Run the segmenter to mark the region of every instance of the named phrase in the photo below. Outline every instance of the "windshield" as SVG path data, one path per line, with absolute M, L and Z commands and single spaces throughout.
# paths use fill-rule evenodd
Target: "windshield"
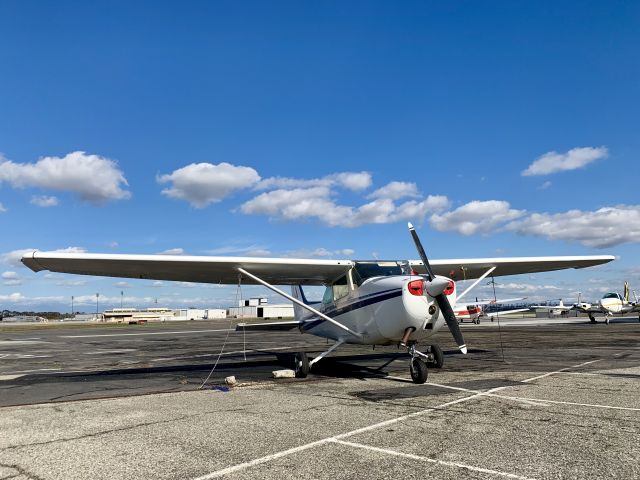
M 613 298 L 618 299 L 619 297 L 620 296 L 616 293 L 608 293 L 602 298 L 607 299 Z
M 356 261 L 353 273 L 353 281 L 358 285 L 362 284 L 366 279 L 374 277 L 398 275 L 405 275 L 409 274 L 409 265 L 407 261 Z

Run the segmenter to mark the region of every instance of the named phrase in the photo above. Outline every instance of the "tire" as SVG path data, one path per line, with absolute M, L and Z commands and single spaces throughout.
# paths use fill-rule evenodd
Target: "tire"
M 306 378 L 310 370 L 308 355 L 304 352 L 299 352 L 295 354 L 295 358 L 294 369 L 296 378 Z
M 434 357 L 434 361 L 429 363 L 428 366 L 433 368 L 437 368 L 439 369 L 443 367 L 444 361 L 444 356 L 441 348 L 437 345 L 432 345 L 431 348 L 431 353 L 432 353 Z
M 590 318 L 590 322 L 592 323 L 596 323 L 596 321 L 594 317 L 590 315 L 589 318 Z
M 478 326 L 481 322 L 480 318 L 477 318 L 476 323 Z
M 606 318 L 605 321 L 606 324 L 608 325 L 610 323 L 609 318 Z
M 418 384 L 423 384 L 426 382 L 428 375 L 428 369 L 426 363 L 419 358 L 415 357 L 411 359 L 410 368 L 410 372 L 413 383 Z

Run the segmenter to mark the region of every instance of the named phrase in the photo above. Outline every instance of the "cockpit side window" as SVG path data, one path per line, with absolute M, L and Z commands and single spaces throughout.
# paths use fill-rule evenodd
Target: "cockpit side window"
M 322 301 L 325 305 L 333 302 L 348 295 L 349 293 L 349 287 L 347 275 L 344 275 L 338 279 L 331 285 L 327 286 Z

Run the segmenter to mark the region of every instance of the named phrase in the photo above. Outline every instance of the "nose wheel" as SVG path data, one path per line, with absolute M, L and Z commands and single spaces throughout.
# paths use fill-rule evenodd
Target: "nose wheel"
M 415 344 L 411 344 L 408 348 L 408 351 L 411 356 L 410 365 L 410 373 L 413 383 L 418 384 L 423 384 L 427 381 L 428 375 L 428 368 L 425 360 L 430 361 L 432 360 L 430 356 L 418 351 L 415 347 Z
M 418 384 L 423 384 L 427 381 L 428 375 L 428 369 L 426 364 L 423 360 L 418 357 L 412 357 L 410 364 L 410 372 L 413 383 Z

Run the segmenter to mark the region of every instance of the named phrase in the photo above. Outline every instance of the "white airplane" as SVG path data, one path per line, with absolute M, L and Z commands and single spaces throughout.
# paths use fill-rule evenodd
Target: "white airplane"
M 534 305 L 530 306 L 531 309 L 544 310 L 548 311 L 549 315 L 558 315 L 567 314 L 571 310 L 575 309 L 575 305 L 569 306 L 564 305 L 563 300 L 559 299 L 559 305 Z
M 605 323 L 609 325 L 609 316 L 616 314 L 622 315 L 631 313 L 640 312 L 640 305 L 634 292 L 636 299 L 635 303 L 629 300 L 629 283 L 625 281 L 622 295 L 616 292 L 610 292 L 605 294 L 595 305 L 585 304 L 578 304 L 574 306 L 575 309 L 589 314 L 590 323 L 596 323 L 593 313 L 604 313 L 605 317 Z
M 443 365 L 442 349 L 428 341 L 435 333 L 447 324 L 460 351 L 466 355 L 467 348 L 452 308 L 488 275 L 499 276 L 588 267 L 614 261 L 614 256 L 580 256 L 456 259 L 429 261 L 413 226 L 408 225 L 421 260 L 393 261 L 318 260 L 312 259 L 101 254 L 45 252 L 36 251 L 23 256 L 22 262 L 32 270 L 115 277 L 224 284 L 261 284 L 294 303 L 295 321 L 253 325 L 239 324 L 237 330 L 272 330 L 295 329 L 335 341 L 331 348 L 310 360 L 305 352 L 296 353 L 293 367 L 297 377 L 306 377 L 311 366 L 343 344 L 382 345 L 397 344 L 405 348 L 410 356 L 410 372 L 413 382 L 420 384 L 427 380 L 427 363 L 438 368 Z M 313 304 L 305 300 L 304 285 L 324 285 L 326 289 L 322 302 Z M 477 279 L 458 296 L 455 282 L 459 280 Z M 289 295 L 274 285 L 291 285 L 293 295 Z M 426 343 L 426 353 L 417 350 L 418 342 Z
M 485 315 L 493 321 L 493 319 L 496 315 L 505 315 L 510 313 L 514 313 L 528 311 L 529 308 L 508 310 L 497 312 L 486 312 L 486 306 L 523 300 L 526 297 L 521 297 L 519 298 L 515 298 L 495 300 L 477 301 L 474 303 L 456 303 L 455 310 L 454 312 L 460 323 L 462 323 L 466 320 L 470 320 L 475 324 L 480 324 L 481 318 Z

